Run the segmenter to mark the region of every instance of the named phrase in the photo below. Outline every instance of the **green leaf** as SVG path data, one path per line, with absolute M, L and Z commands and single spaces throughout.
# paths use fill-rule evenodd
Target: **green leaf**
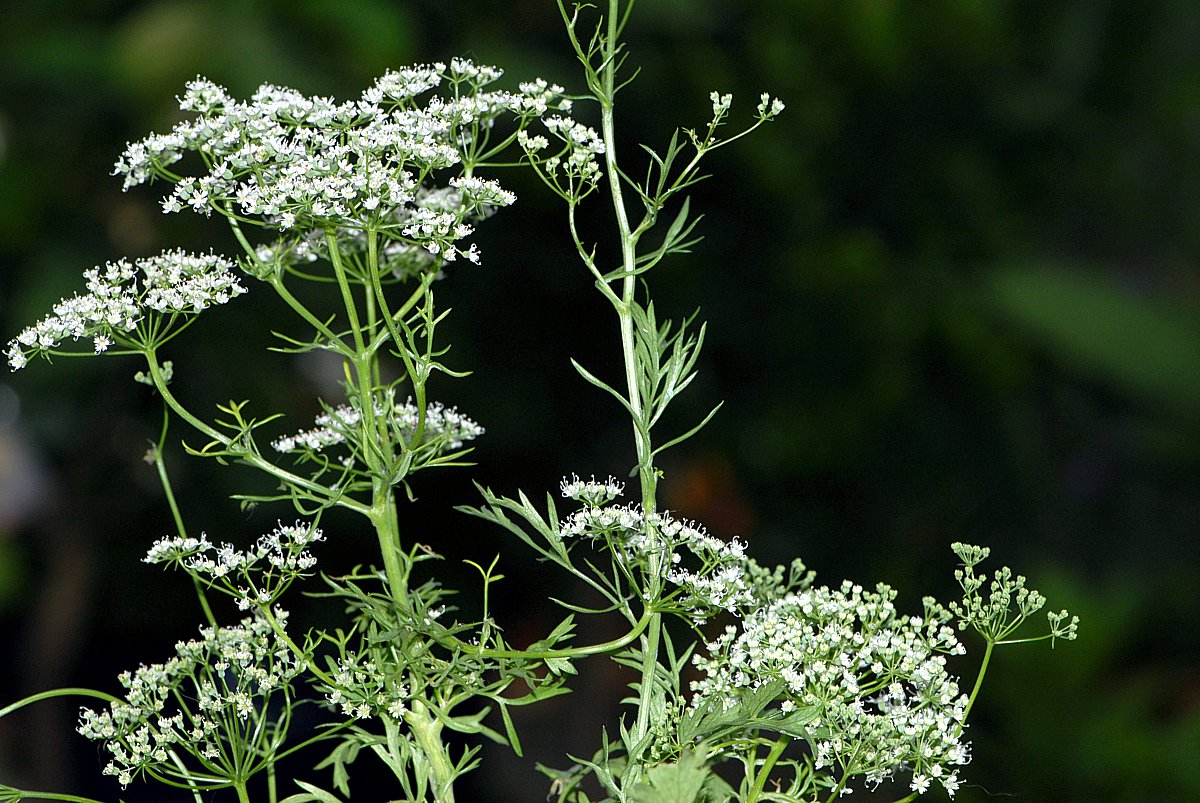
M 349 783 L 349 773 L 347 766 L 355 761 L 363 745 L 355 738 L 345 738 L 327 757 L 313 768 L 319 770 L 333 766 L 333 787 L 346 796 L 350 796 Z
M 632 414 L 633 411 L 628 400 L 619 392 L 592 374 L 579 363 L 572 358 L 571 363 L 580 375 L 588 382 L 612 395 L 628 411 Z
M 545 663 L 548 669 L 555 674 L 560 675 L 568 674 L 573 675 L 577 674 L 577 670 L 569 659 L 556 657 L 545 658 Z
M 536 685 L 529 693 L 517 698 L 504 698 L 504 704 L 514 707 L 526 705 L 559 696 L 572 693 L 570 688 L 560 685 Z
M 523 758 L 523 752 L 520 741 L 506 704 L 498 700 L 500 710 L 506 734 L 510 745 L 514 752 L 519 758 Z
M 696 803 L 711 771 L 704 765 L 704 759 L 695 751 L 685 751 L 678 762 L 661 764 L 650 769 L 645 780 L 635 786 L 628 798 L 634 803 Z
M 682 743 L 690 743 L 697 740 L 717 741 L 730 736 L 752 730 L 764 730 L 782 734 L 797 739 L 808 738 L 809 734 L 806 726 L 816 718 L 818 712 L 816 706 L 806 706 L 787 713 L 782 712 L 778 708 L 767 710 L 783 691 L 784 685 L 780 680 L 767 684 L 748 694 L 735 705 L 725 711 L 720 705 L 706 706 L 687 713 L 679 724 L 679 738 Z
M 651 456 L 655 456 L 669 448 L 676 446 L 694 435 L 706 426 L 723 406 L 724 402 L 722 401 L 712 408 L 708 414 L 698 423 L 684 433 L 676 437 L 657 447 L 652 451 Z
M 778 717 L 764 717 L 759 720 L 766 727 L 779 733 L 797 739 L 807 738 L 810 732 L 806 726 L 817 718 L 818 712 L 818 706 L 807 706 Z
M 568 640 L 573 637 L 573 633 L 575 628 L 575 616 L 572 614 L 566 617 L 543 641 L 553 645 Z
M 305 793 L 298 793 L 284 799 L 281 803 L 342 803 L 339 799 L 331 793 L 317 787 L 304 781 L 296 780 L 295 783 L 305 790 Z

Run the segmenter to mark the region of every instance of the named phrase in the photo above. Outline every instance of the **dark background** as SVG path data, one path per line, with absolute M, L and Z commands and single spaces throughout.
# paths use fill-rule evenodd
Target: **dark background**
M 1200 5 L 1184 0 L 1137 3 L 831 0 L 643 0 L 629 32 L 631 60 L 643 74 L 620 99 L 618 122 L 627 166 L 638 172 L 637 142 L 664 145 L 673 127 L 704 124 L 712 88 L 731 92 L 745 120 L 765 88 L 789 104 L 780 122 L 714 156 L 692 206 L 706 216 L 696 254 L 664 264 L 652 277 L 659 315 L 681 317 L 698 308 L 711 325 L 700 379 L 678 404 L 673 423 L 682 429 L 722 398 L 727 404 L 707 430 L 663 459 L 666 504 L 725 536 L 742 535 L 764 563 L 802 555 L 823 581 L 891 582 L 914 612 L 922 594 L 953 595 L 951 540 L 982 542 L 1083 620 L 1079 642 L 1012 648 L 999 653 L 970 731 L 976 750 L 960 800 L 1200 800 L 1200 632 L 1196 626 L 1200 489 Z M 75 2 L 0 3 L 0 326 L 6 339 L 79 287 L 83 269 L 176 246 L 237 251 L 221 222 L 159 215 L 155 189 L 123 194 L 109 167 L 126 142 L 174 123 L 176 93 L 199 72 L 244 97 L 263 80 L 339 97 L 355 96 L 388 67 L 461 55 L 504 66 L 512 83 L 537 75 L 580 89 L 578 74 L 551 2 Z M 0 698 L 71 684 L 116 691 L 116 672 L 163 659 L 200 619 L 186 580 L 137 562 L 150 542 L 171 528 L 153 471 L 141 459 L 161 420 L 158 402 L 120 359 L 33 365 L 0 385 Z M 475 374 L 431 390 L 486 425 L 475 468 L 419 477 L 406 531 L 447 555 L 445 570 L 471 610 L 478 588 L 459 560 L 503 556 L 511 638 L 531 641 L 557 620 L 544 594 L 565 592 L 500 532 L 447 509 L 476 501 L 472 478 L 503 492 L 552 490 L 563 473 L 623 474 L 631 464 L 631 440 L 620 411 L 570 370 L 570 355 L 607 377 L 619 374 L 615 322 L 570 250 L 561 209 L 528 179 L 502 178 L 522 199 L 480 229 L 485 264 L 456 266 L 437 290 L 450 315 L 451 365 Z M 270 327 L 297 329 L 268 294 L 257 292 L 205 318 L 166 355 L 175 361 L 177 393 L 199 412 L 231 398 L 290 415 L 281 432 L 306 426 L 318 395 L 334 400 L 329 366 L 267 354 Z M 0 777 L 14 784 L 114 799 L 123 793 L 98 773 L 105 759 L 73 732 L 75 704 L 46 703 L 0 722 Z M 585 666 L 578 693 L 520 717 L 531 755 L 553 765 L 595 749 L 626 679 L 597 661 Z M 246 470 L 219 471 L 183 455 L 176 425 L 167 455 L 190 528 L 244 544 L 290 510 L 241 511 L 224 497 L 261 481 Z M 462 800 L 541 800 L 547 785 L 532 769 L 491 748 Z M 329 519 L 326 570 L 370 559 L 375 541 L 348 519 Z M 293 605 L 308 623 L 337 615 L 297 597 Z M 598 195 L 586 226 L 599 234 L 609 222 Z M 135 784 L 125 800 L 163 800 Z M 385 799 L 360 781 L 355 800 Z

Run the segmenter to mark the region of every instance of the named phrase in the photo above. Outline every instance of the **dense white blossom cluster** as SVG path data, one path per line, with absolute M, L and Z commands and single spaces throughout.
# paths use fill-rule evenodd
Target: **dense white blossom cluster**
M 832 768 L 846 776 L 863 776 L 868 783 L 877 784 L 905 770 L 913 773 L 912 789 L 920 791 L 934 778 L 952 795 L 959 785 L 956 768 L 969 760 L 968 746 L 960 740 L 967 699 L 946 669 L 946 656 L 965 652 L 948 623 L 950 615 L 930 601 L 925 617 L 903 617 L 894 608 L 895 591 L 881 584 L 874 593 L 846 581 L 837 589 L 818 587 L 792 593 L 745 617 L 739 627 L 731 626 L 693 660 L 706 677 L 692 683 L 694 708 L 710 702 L 728 710 L 746 694 L 774 681 L 783 683 L 782 711 L 812 706 L 818 714 L 810 726 L 815 736 L 815 768 Z
M 271 696 L 281 691 L 286 692 L 302 667 L 266 617 L 259 615 L 244 619 L 238 627 L 202 627 L 199 639 L 177 643 L 175 656 L 165 663 L 140 667 L 136 672 L 125 672 L 118 678 L 125 691 L 125 700 L 110 703 L 107 710 L 81 709 L 78 731 L 87 738 L 102 742 L 112 757 L 104 771 L 125 786 L 145 771 L 168 777 L 181 770 L 178 756 L 190 754 L 209 768 L 236 766 L 236 755 L 247 748 L 247 740 L 270 738 L 282 741 L 283 734 L 272 734 L 264 722 Z M 281 628 L 286 624 L 287 612 L 277 608 L 273 616 Z
M 699 523 L 674 518 L 668 511 L 647 516 L 638 505 L 595 505 L 588 499 L 609 501 L 621 493 L 623 485 L 610 478 L 607 482 L 583 482 L 576 478 L 561 485 L 563 496 L 585 502 L 586 506 L 566 517 L 559 525 L 559 537 L 577 537 L 603 540 L 628 567 L 645 568 L 656 565 L 666 572 L 666 579 L 680 588 L 680 604 L 695 620 L 703 620 L 721 610 L 735 612 L 751 604 L 754 598 L 749 576 L 744 543 L 736 538 L 728 542 L 710 535 Z
M 194 115 L 165 134 L 155 134 L 129 145 L 114 167 L 127 189 L 158 177 L 176 185 L 161 203 L 167 213 L 189 209 L 208 216 L 213 211 L 304 236 L 308 230 L 370 230 L 451 261 L 461 254 L 476 262 L 477 250 L 456 244 L 473 232 L 470 223 L 514 202 L 515 196 L 494 181 L 472 175 L 473 165 L 464 163 L 489 136 L 499 117 L 513 117 L 519 131 L 547 112 L 570 109 L 561 87 L 540 80 L 520 84 L 518 92 L 484 89 L 503 74 L 499 69 L 456 58 L 448 64 L 420 65 L 386 73 L 358 99 L 339 103 L 330 98 L 309 97 L 289 88 L 264 85 L 247 101 L 236 100 L 221 87 L 201 77 L 188 84 L 179 108 Z M 205 171 L 199 175 L 180 175 L 171 167 L 190 151 L 201 153 Z M 462 173 L 440 187 L 433 181 L 436 172 L 457 167 Z M 445 85 L 446 97 L 428 93 Z
M 340 405 L 316 416 L 314 428 L 278 438 L 271 444 L 280 453 L 308 453 L 319 452 L 329 447 L 356 441 L 361 418 L 361 411 L 349 405 Z M 473 440 L 485 433 L 484 428 L 454 408 L 447 408 L 439 402 L 431 402 L 426 407 L 422 443 L 437 442 L 437 453 L 452 452 L 462 448 L 467 441 Z M 390 405 L 390 425 L 407 443 L 415 436 L 419 421 L 419 411 L 411 400 L 398 404 L 393 400 Z M 382 416 L 385 412 L 385 406 L 376 404 L 375 415 Z
M 246 611 L 254 605 L 270 605 L 292 581 L 304 575 L 315 566 L 317 559 L 308 549 L 313 543 L 325 540 L 321 530 L 301 520 L 291 525 L 281 525 L 260 537 L 252 548 L 241 550 L 228 543 L 214 544 L 203 534 L 198 538 L 167 536 L 156 541 L 142 560 L 147 563 L 177 565 L 207 585 L 218 587 L 236 596 L 239 607 Z
M 131 344 L 131 336 L 149 316 L 192 316 L 211 306 L 223 304 L 246 291 L 231 270 L 235 266 L 229 260 L 214 254 L 192 254 L 179 250 L 169 250 L 159 255 L 130 262 L 124 259 L 85 271 L 87 292 L 64 299 L 54 306 L 52 313 L 24 330 L 8 344 L 7 358 L 12 371 L 24 367 L 30 356 L 55 350 L 64 339 L 92 338 L 95 353 L 104 352 L 115 343 Z M 165 334 L 160 327 L 156 334 L 161 337 Z
M 333 685 L 326 690 L 326 698 L 330 704 L 339 708 L 344 716 L 355 719 L 365 719 L 375 716 L 386 715 L 397 721 L 402 721 L 407 709 L 409 694 L 408 686 L 394 678 L 386 677 L 376 661 L 358 656 L 348 656 L 338 662 L 337 668 L 332 677 Z

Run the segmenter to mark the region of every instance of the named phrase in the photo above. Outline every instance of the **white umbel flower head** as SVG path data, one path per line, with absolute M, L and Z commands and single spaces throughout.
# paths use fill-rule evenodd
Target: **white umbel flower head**
M 472 246 L 460 242 L 474 231 L 470 224 L 513 202 L 516 197 L 493 180 L 474 176 L 475 163 L 491 129 L 507 117 L 519 132 L 546 113 L 570 108 L 560 88 L 540 80 L 522 84 L 519 93 L 486 88 L 502 75 L 500 69 L 457 58 L 449 62 L 414 66 L 387 72 L 356 100 L 341 102 L 266 83 L 248 100 L 235 99 L 223 88 L 201 77 L 189 83 L 178 105 L 191 116 L 167 133 L 151 135 L 129 145 L 115 164 L 115 173 L 123 176 L 126 189 L 160 178 L 174 185 L 161 204 L 166 214 L 190 210 L 208 216 L 214 212 L 280 232 L 283 245 L 296 245 L 312 232 L 337 230 L 349 251 L 366 250 L 365 230 L 373 231 L 386 244 L 400 244 L 435 255 L 434 270 L 462 255 L 474 262 Z M 189 151 L 204 155 L 191 174 L 177 165 Z
M 309 550 L 313 544 L 325 540 L 321 530 L 301 520 L 290 525 L 281 524 L 272 531 L 261 536 L 253 546 L 244 550 L 227 543 L 213 544 L 204 533 L 198 538 L 167 536 L 156 541 L 142 560 L 147 563 L 174 566 L 182 569 L 206 586 L 233 596 L 242 610 L 274 603 L 296 579 L 307 576 L 318 560 Z
M 287 612 L 277 608 L 272 613 L 273 623 L 262 613 L 246 618 L 236 627 L 202 627 L 199 638 L 176 644 L 176 655 L 165 663 L 146 665 L 120 676 L 125 698 L 111 703 L 106 710 L 81 709 L 78 732 L 86 738 L 101 742 L 113 758 L 104 771 L 125 785 L 143 774 L 183 781 L 219 765 L 236 766 L 236 758 L 246 750 L 272 750 L 270 740 L 282 740 L 283 734 L 254 725 L 268 716 L 274 697 L 290 698 L 292 683 L 303 669 L 276 628 L 286 627 Z
M 596 480 L 594 476 L 589 481 L 583 481 L 576 475 L 572 475 L 570 480 L 564 478 L 560 484 L 562 497 L 583 502 L 590 507 L 600 507 L 611 501 L 623 493 L 625 485 L 611 476 L 603 482 Z
M 142 323 L 155 319 L 159 325 L 144 327 L 155 337 L 163 338 L 187 316 L 193 316 L 212 306 L 222 305 L 246 291 L 232 271 L 234 263 L 216 254 L 193 254 L 180 250 L 168 250 L 157 256 L 134 261 L 120 260 L 84 272 L 88 292 L 64 299 L 54 306 L 52 313 L 24 330 L 8 344 L 7 356 L 11 370 L 23 368 L 30 356 L 52 354 L 64 340 L 92 339 L 94 353 L 101 354 L 115 344 L 129 349 L 147 345 L 140 330 Z
M 279 452 L 302 455 L 320 452 L 331 447 L 356 444 L 358 440 L 361 412 L 354 407 L 344 404 L 329 408 L 314 419 L 315 427 L 277 438 L 271 445 Z M 420 444 L 410 443 L 410 447 L 429 446 L 439 455 L 459 451 L 469 442 L 486 433 L 483 427 L 453 407 L 448 408 L 439 402 L 431 402 L 426 407 Z M 411 400 L 397 404 L 389 393 L 386 404 L 375 404 L 375 416 L 389 414 L 392 427 L 407 443 L 415 437 L 420 421 L 419 410 Z
M 946 668 L 946 656 L 963 653 L 944 609 L 927 607 L 926 617 L 898 615 L 893 603 L 895 592 L 884 584 L 871 591 L 847 581 L 838 588 L 818 587 L 789 594 L 744 617 L 739 627 L 730 626 L 693 659 L 705 677 L 693 683 L 693 708 L 711 706 L 726 710 L 769 683 L 782 684 L 780 706 L 788 711 L 807 707 L 816 713 L 813 727 L 821 730 L 813 755 L 816 768 L 839 766 L 845 773 L 864 777 L 868 783 L 879 783 L 901 772 L 913 771 L 912 791 L 924 792 L 934 778 L 951 794 L 959 784 L 953 768 L 970 760 L 961 735 L 967 698 Z

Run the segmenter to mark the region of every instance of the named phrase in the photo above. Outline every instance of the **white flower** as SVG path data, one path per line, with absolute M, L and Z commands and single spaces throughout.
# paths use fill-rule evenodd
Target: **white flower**
M 153 134 L 128 146 L 114 167 L 127 189 L 159 177 L 176 184 L 162 203 L 165 213 L 189 208 L 207 216 L 213 211 L 260 219 L 284 233 L 336 228 L 360 233 L 369 226 L 387 243 L 416 245 L 449 261 L 461 254 L 478 253 L 456 243 L 471 234 L 471 222 L 513 202 L 514 196 L 492 180 L 470 175 L 451 180 L 451 187 L 439 186 L 437 172 L 460 165 L 477 132 L 491 127 L 504 116 L 514 117 L 519 131 L 552 109 L 567 109 L 561 88 L 540 80 L 522 85 L 521 93 L 486 91 L 482 88 L 502 75 L 499 69 L 459 58 L 449 62 L 415 66 L 387 72 L 355 101 L 340 103 L 328 98 L 306 96 L 291 89 L 265 84 L 248 100 L 233 99 L 224 89 L 202 78 L 189 83 L 179 107 L 192 116 L 165 134 Z M 170 167 L 189 151 L 203 152 L 208 169 L 202 175 L 180 176 Z M 452 190 L 434 212 L 441 216 L 429 227 L 423 195 Z M 445 96 L 433 93 L 445 83 Z
M 557 155 L 548 159 L 543 163 L 545 169 L 550 173 L 560 172 L 573 182 L 577 181 L 585 185 L 593 185 L 599 180 L 600 172 L 598 157 L 605 153 L 606 147 L 600 134 L 593 129 L 564 116 L 553 116 L 543 120 L 546 129 L 566 146 L 566 160 Z
M 238 627 L 202 627 L 199 639 L 177 643 L 175 656 L 163 664 L 144 665 L 135 672 L 124 672 L 119 679 L 125 690 L 124 699 L 111 702 L 105 710 L 80 709 L 79 734 L 102 743 L 113 759 L 103 771 L 125 785 L 142 773 L 178 772 L 176 761 L 189 755 L 210 761 L 221 756 L 227 748 L 248 739 L 242 724 L 253 714 L 267 715 L 276 691 L 289 689 L 302 668 L 267 618 L 260 615 L 244 619 Z M 286 623 L 286 612 L 277 610 L 274 617 L 281 627 Z
M 583 481 L 575 474 L 569 481 L 565 477 L 560 484 L 561 495 L 566 498 L 584 502 L 591 507 L 599 507 L 611 501 L 623 493 L 625 485 L 610 476 L 607 480 L 602 482 L 596 481 L 594 475 L 590 481 Z
M 726 542 L 712 536 L 698 523 L 673 518 L 668 511 L 646 516 L 639 507 L 614 505 L 603 507 L 600 500 L 608 501 L 624 487 L 611 478 L 606 483 L 584 482 L 575 476 L 570 480 L 564 479 L 560 487 L 564 496 L 586 502 L 586 506 L 565 518 L 559 525 L 559 537 L 581 537 L 603 541 L 628 568 L 666 570 L 666 579 L 685 591 L 677 601 L 693 620 L 700 622 L 720 610 L 734 612 L 753 603 L 754 597 L 748 578 L 748 564 L 744 555 L 745 544 L 737 540 Z M 695 568 L 684 567 L 681 551 L 686 554 Z
M 56 350 L 63 340 L 92 338 L 95 354 L 102 353 L 115 343 L 134 346 L 139 344 L 136 332 L 143 320 L 158 316 L 164 325 L 157 328 L 156 336 L 163 337 L 176 316 L 194 315 L 211 306 L 224 304 L 246 291 L 232 272 L 233 263 L 217 254 L 193 255 L 178 249 L 132 263 L 122 260 L 86 271 L 87 292 L 60 301 L 50 314 L 22 332 L 8 344 L 7 356 L 11 368 L 16 371 L 26 364 L 28 356 Z
M 953 798 L 960 787 L 960 784 L 957 773 L 951 773 L 941 780 L 942 785 L 949 797 Z
M 768 93 L 764 92 L 760 97 L 760 102 L 757 108 L 758 116 L 763 119 L 770 119 L 781 113 L 785 108 L 784 103 L 777 98 L 772 98 Z
M 534 154 L 549 147 L 549 142 L 545 137 L 540 135 L 530 136 L 525 129 L 518 132 L 517 137 L 518 144 L 529 153 Z
M 24 352 L 20 349 L 20 344 L 16 342 L 10 342 L 7 353 L 7 359 L 11 370 L 16 371 L 24 367 L 27 363 L 27 359 Z
M 241 611 L 270 604 L 296 579 L 303 576 L 313 568 L 317 561 L 308 549 L 312 544 L 325 540 L 321 530 L 302 521 L 290 525 L 280 525 L 270 532 L 262 535 L 252 547 L 242 550 L 228 543 L 213 544 L 203 533 L 199 539 L 170 536 L 157 540 L 142 560 L 147 563 L 179 566 L 205 584 L 234 596 Z M 254 592 L 244 583 L 251 583 L 258 589 Z
M 732 95 L 727 93 L 723 95 L 715 91 L 710 93 L 710 98 L 712 105 L 714 119 L 719 119 L 727 114 L 732 102 Z
M 783 596 L 744 616 L 740 628 L 729 628 L 693 660 L 706 677 L 692 683 L 694 709 L 708 704 L 727 709 L 766 683 L 783 681 L 782 703 L 814 708 L 826 737 L 816 745 L 814 759 L 820 768 L 839 764 L 849 773 L 877 783 L 899 772 L 916 767 L 912 790 L 923 792 L 950 767 L 966 763 L 969 757 L 961 740 L 961 725 L 966 698 L 945 668 L 945 654 L 956 652 L 957 641 L 941 632 L 943 618 L 900 617 L 893 606 L 894 590 L 880 584 L 873 593 L 847 581 L 838 588 L 809 588 Z
M 315 417 L 315 428 L 278 438 L 271 444 L 280 453 L 303 453 L 320 452 L 329 447 L 342 445 L 355 440 L 361 419 L 360 411 L 348 405 L 339 405 Z M 484 434 L 484 428 L 454 408 L 447 408 L 439 402 L 431 402 L 426 406 L 421 444 L 435 443 L 438 455 L 460 450 L 465 443 Z M 407 441 L 415 437 L 419 419 L 418 410 L 411 400 L 399 405 L 393 401 L 388 418 L 394 430 Z M 385 407 L 377 402 L 375 412 L 377 416 L 385 415 Z

